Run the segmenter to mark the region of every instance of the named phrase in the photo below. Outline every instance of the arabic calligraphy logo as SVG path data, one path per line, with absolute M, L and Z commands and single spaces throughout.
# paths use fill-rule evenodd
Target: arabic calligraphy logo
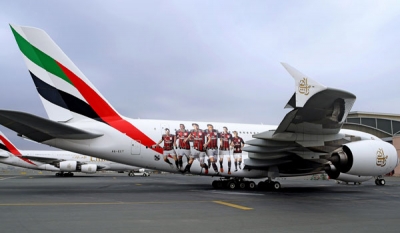
M 303 79 L 299 81 L 299 88 L 298 86 L 299 93 L 306 95 L 310 94 L 309 93 L 309 89 L 311 88 L 311 85 L 308 85 L 308 80 L 307 78 L 303 78 Z
M 68 163 L 67 168 L 70 169 L 72 168 L 70 167 L 72 167 L 70 163 Z
M 386 154 L 386 157 L 382 148 L 379 148 L 377 152 L 377 158 L 376 165 L 379 166 L 384 167 L 386 165 L 386 161 L 388 157 Z

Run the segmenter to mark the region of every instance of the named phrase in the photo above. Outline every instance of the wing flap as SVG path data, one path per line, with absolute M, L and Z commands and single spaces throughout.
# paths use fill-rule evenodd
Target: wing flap
M 290 159 L 283 159 L 265 160 L 256 159 L 248 158 L 250 159 L 245 159 L 244 162 L 245 165 L 244 169 L 266 169 L 273 166 L 277 166 L 279 165 L 291 163 L 293 161 Z
M 91 139 L 96 138 L 102 136 L 102 134 L 98 134 L 86 131 L 61 123 L 53 121 L 33 115 L 28 113 L 16 111 L 6 110 L 0 110 L 0 124 L 16 132 L 21 135 L 38 142 L 41 142 L 56 138 L 69 139 Z

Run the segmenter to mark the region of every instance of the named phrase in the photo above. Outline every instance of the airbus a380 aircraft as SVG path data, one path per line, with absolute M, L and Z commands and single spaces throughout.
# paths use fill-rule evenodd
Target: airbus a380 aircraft
M 356 98 L 354 95 L 345 91 L 326 87 L 284 63 L 282 64 L 295 80 L 295 93 L 286 105 L 294 110 L 289 112 L 278 126 L 206 122 L 176 121 L 131 119 L 123 116 L 117 112 L 47 34 L 42 29 L 11 25 L 11 29 L 14 35 L 46 111 L 50 120 L 22 112 L 6 110 L 0 110 L 0 123 L 25 137 L 38 142 L 63 149 L 135 166 L 172 172 L 182 172 L 182 168 L 187 167 L 185 158 L 181 168 L 171 163 L 169 158 L 161 159 L 164 151 L 173 155 L 172 147 L 163 149 L 155 146 L 165 132 L 165 128 L 178 129 L 181 123 L 189 128 L 193 123 L 197 123 L 200 129 L 205 129 L 208 124 L 212 124 L 215 129 L 221 131 L 225 125 L 230 131 L 237 131 L 247 145 L 244 149 L 242 166 L 229 174 L 227 170 L 229 154 L 225 155 L 222 164 L 225 170 L 206 170 L 207 166 L 203 163 L 203 131 L 192 132 L 183 140 L 194 139 L 194 144 L 190 154 L 194 160 L 189 172 L 193 174 L 226 177 L 227 179 L 213 182 L 213 187 L 255 187 L 254 182 L 245 182 L 243 178 L 258 178 L 267 177 L 266 181 L 258 185 L 276 189 L 281 187 L 279 183 L 272 181 L 275 177 L 307 175 L 327 172 L 331 178 L 355 181 L 376 177 L 376 185 L 385 185 L 382 175 L 394 170 L 398 163 L 397 153 L 393 146 L 370 134 L 351 130 L 340 130 Z M 164 137 L 164 143 L 171 143 L 171 138 Z M 186 151 L 177 148 L 178 155 Z
M 66 151 L 54 151 L 22 150 L 17 149 L 5 136 L 4 134 L 0 132 L 0 163 L 36 170 L 56 171 L 56 176 L 73 176 L 74 172 L 90 173 L 89 174 L 104 170 L 121 172 L 126 171 L 130 172 L 139 170 L 138 167 L 117 163 L 93 157 Z

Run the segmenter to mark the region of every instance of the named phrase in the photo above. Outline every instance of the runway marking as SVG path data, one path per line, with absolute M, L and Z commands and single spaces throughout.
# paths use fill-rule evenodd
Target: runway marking
M 140 186 L 143 184 L 136 184 L 134 185 Z
M 254 208 L 251 208 L 235 204 L 221 201 L 212 201 L 215 203 L 228 206 L 231 207 L 243 210 L 251 210 Z
M 0 178 L 0 180 L 5 180 L 19 177 L 17 176 L 13 177 Z
M 222 201 L 209 201 L 211 200 L 197 201 L 189 200 L 187 201 L 159 201 L 137 202 L 69 202 L 71 203 L 66 202 L 40 203 L 41 202 L 35 203 L 0 203 L 0 207 L 3 206 L 64 206 L 85 205 L 132 205 L 153 204 L 166 204 L 187 203 L 210 203 L 210 202 L 224 205 L 245 210 L 250 210 L 254 208 L 250 208 Z

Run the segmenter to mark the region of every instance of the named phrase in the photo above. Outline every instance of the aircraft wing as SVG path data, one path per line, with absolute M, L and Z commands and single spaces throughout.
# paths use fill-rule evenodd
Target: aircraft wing
M 17 132 L 19 134 L 37 142 L 41 142 L 56 138 L 69 139 L 91 139 L 102 136 L 102 134 L 93 133 L 86 131 L 61 123 L 53 121 L 33 115 L 28 113 L 16 111 L 6 110 L 0 110 L 0 124 L 12 130 Z
M 287 114 L 279 125 L 275 132 L 275 134 L 287 132 L 292 133 L 298 133 L 322 135 L 333 134 L 338 133 L 342 126 L 355 101 L 356 96 L 351 93 L 341 90 L 326 87 L 309 78 L 292 67 L 287 64 L 283 63 L 283 65 L 296 81 L 296 91 L 286 106 L 295 108 Z
M 41 162 L 47 164 L 51 164 L 53 165 L 60 162 L 65 161 L 65 159 L 60 159 L 52 157 L 45 157 L 39 156 L 41 157 L 35 156 L 30 156 L 26 155 L 26 156 L 23 155 L 22 157 L 30 160 L 35 161 Z
M 47 164 L 55 165 L 58 163 L 65 161 L 67 161 L 66 159 L 62 159 L 54 157 L 35 156 L 34 156 L 33 156 L 26 155 L 21 157 L 34 161 L 36 161 L 41 162 Z M 103 165 L 96 163 L 98 170 L 101 170 L 107 167 Z M 82 162 L 78 160 L 76 160 L 79 165 L 90 164 L 90 162 Z M 73 160 L 75 159 L 70 159 Z
M 338 147 L 334 145 L 327 145 L 324 139 L 337 134 L 340 130 L 357 97 L 351 93 L 341 90 L 329 88 L 311 79 L 287 64 L 281 63 L 295 80 L 295 92 L 287 104 L 285 108 L 293 108 L 283 119 L 279 125 L 275 130 L 268 131 L 253 135 L 253 140 L 247 141 L 244 150 L 248 152 L 249 158 L 245 163 L 245 166 L 251 169 L 260 169 L 269 171 L 274 167 L 278 167 L 281 173 L 287 172 L 292 174 L 299 173 L 313 173 L 318 172 L 321 168 L 321 163 L 325 155 Z

